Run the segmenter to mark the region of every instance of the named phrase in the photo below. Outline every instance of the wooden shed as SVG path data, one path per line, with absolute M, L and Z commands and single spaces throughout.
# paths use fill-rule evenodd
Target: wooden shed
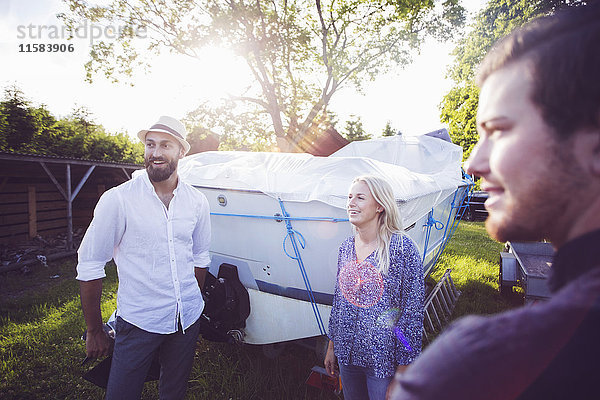
M 94 208 L 101 194 L 106 190 L 130 179 L 132 172 L 144 166 L 135 164 L 108 162 L 104 161 L 7 153 L 0 152 L 0 243 L 14 243 L 38 236 L 49 237 L 63 233 L 67 235 L 67 249 L 73 249 L 73 230 L 79 228 L 87 228 L 93 215 Z

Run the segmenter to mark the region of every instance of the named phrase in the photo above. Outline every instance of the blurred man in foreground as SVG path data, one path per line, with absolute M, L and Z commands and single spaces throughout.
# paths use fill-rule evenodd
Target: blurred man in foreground
M 389 395 L 391 399 L 581 399 L 600 398 L 600 273 L 600 6 L 589 4 L 534 21 L 500 41 L 485 58 L 480 67 L 478 82 L 481 88 L 477 121 L 480 138 L 468 161 L 468 172 L 482 177 L 482 188 L 490 194 L 485 206 L 489 213 L 486 225 L 488 233 L 498 241 L 521 241 L 550 240 L 557 250 L 553 264 L 550 283 L 553 295 L 550 301 L 488 317 L 467 317 L 454 324 L 430 346 L 405 372 L 395 377 L 396 384 Z

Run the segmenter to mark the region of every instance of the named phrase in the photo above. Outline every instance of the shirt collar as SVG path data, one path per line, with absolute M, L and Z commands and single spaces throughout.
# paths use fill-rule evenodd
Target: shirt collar
M 149 190 L 155 191 L 154 190 L 154 188 L 151 182 L 147 173 L 147 170 L 144 169 L 140 175 L 140 177 L 144 183 L 145 187 Z
M 141 172 L 140 177 L 143 181 L 146 187 L 153 192 L 155 192 L 155 189 L 150 180 L 147 171 L 145 169 Z M 178 177 L 177 185 L 173 191 L 173 195 L 177 195 L 176 194 L 181 185 L 181 177 Z
M 550 289 L 554 292 L 558 290 L 565 285 L 595 267 L 600 266 L 600 229 L 580 236 L 566 243 L 558 249 L 554 258 L 549 283 Z

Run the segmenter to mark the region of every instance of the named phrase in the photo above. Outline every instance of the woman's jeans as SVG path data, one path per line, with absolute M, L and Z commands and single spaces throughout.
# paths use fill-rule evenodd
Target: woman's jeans
M 386 393 L 388 386 L 394 377 L 380 378 L 375 377 L 372 370 L 368 368 L 357 366 L 339 364 L 342 387 L 344 396 L 344 400 L 385 400 Z

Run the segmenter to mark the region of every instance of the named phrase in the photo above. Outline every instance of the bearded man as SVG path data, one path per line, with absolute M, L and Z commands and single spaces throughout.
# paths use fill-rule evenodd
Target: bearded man
M 557 250 L 553 262 L 550 284 L 553 295 L 549 301 L 491 316 L 465 317 L 451 326 L 402 374 L 397 374 L 390 399 L 599 399 L 600 361 L 600 78 L 600 3 L 583 5 L 535 20 L 501 40 L 484 59 L 479 70 L 478 83 L 481 88 L 477 118 L 479 140 L 467 163 L 467 172 L 480 176 L 482 189 L 488 192 L 486 229 L 491 236 L 500 241 L 523 241 L 550 240 Z
M 78 252 L 77 278 L 80 282 L 82 308 L 87 328 L 86 347 L 87 357 L 92 358 L 108 355 L 110 340 L 104 331 L 100 308 L 100 302 L 105 264 L 113 258 L 116 264 L 119 281 L 116 312 L 115 343 L 106 395 L 106 399 L 139 399 L 147 373 L 156 354 L 160 362 L 159 394 L 161 399 L 183 399 L 194 358 L 195 346 L 199 332 L 199 319 L 204 307 L 201 290 L 209 263 L 210 226 L 208 201 L 203 194 L 178 178 L 177 171 L 178 162 L 190 149 L 183 123 L 173 118 L 164 116 L 148 129 L 139 132 L 138 136 L 145 145 L 145 170 L 131 180 L 109 190 L 102 195 L 94 211 L 94 217 L 84 237 Z

